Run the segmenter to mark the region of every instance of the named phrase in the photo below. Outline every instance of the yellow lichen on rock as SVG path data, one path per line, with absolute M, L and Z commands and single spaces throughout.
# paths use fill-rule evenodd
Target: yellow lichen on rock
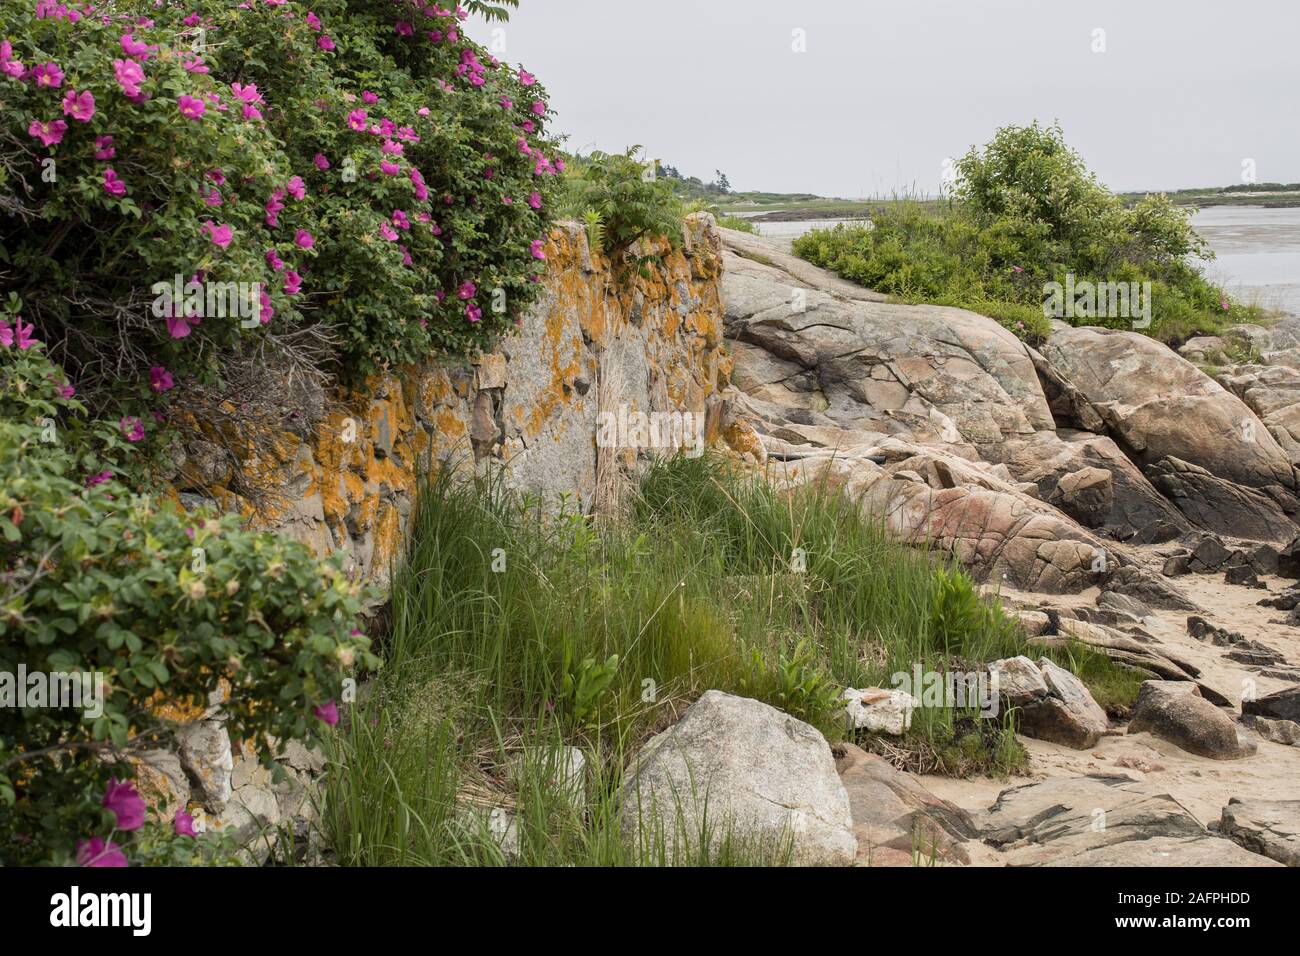
M 712 216 L 698 215 L 686 219 L 683 244 L 676 251 L 662 238 L 643 245 L 659 258 L 646 276 L 636 269 L 616 269 L 605 256 L 591 253 L 581 224 L 558 223 L 545 246 L 548 269 L 540 299 L 495 349 L 461 365 L 432 361 L 369 380 L 361 390 L 333 392 L 315 428 L 303 433 L 211 435 L 236 452 L 233 473 L 255 468 L 257 481 L 272 488 L 255 502 L 230 492 L 232 469 L 188 467 L 178 485 L 213 497 L 265 527 L 281 530 L 321 551 L 349 555 L 356 575 L 382 584 L 403 543 L 420 472 L 426 463 L 481 473 L 500 466 L 509 485 L 547 495 L 567 493 L 586 503 L 594 489 L 598 415 L 598 380 L 603 368 L 621 382 L 615 405 L 647 412 L 688 412 L 703 417 L 730 373 L 730 361 L 722 347 L 721 250 Z M 614 459 L 631 468 L 645 449 L 620 449 Z

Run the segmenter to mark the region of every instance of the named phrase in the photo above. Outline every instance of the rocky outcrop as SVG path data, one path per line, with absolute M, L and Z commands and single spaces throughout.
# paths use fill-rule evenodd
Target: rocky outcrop
M 858 500 L 865 517 L 883 522 L 901 539 L 934 544 L 952 553 L 981 580 L 1000 580 L 1028 590 L 1074 593 L 1099 584 L 1169 607 L 1190 606 L 1174 587 L 1142 568 L 1110 537 L 1161 541 L 1191 527 L 1108 438 L 1060 438 L 1030 350 L 994 321 L 962 310 L 886 303 L 776 249 L 759 238 L 723 230 L 725 330 L 734 358 L 733 388 L 724 395 L 722 434 L 736 450 L 766 465 L 773 480 L 788 485 L 826 481 Z
M 1144 469 L 1158 468 L 1156 484 L 1193 522 L 1213 530 L 1260 538 L 1287 539 L 1295 533 L 1294 517 L 1300 511 L 1295 468 L 1283 448 L 1247 405 L 1200 370 L 1157 341 L 1137 333 L 1095 328 L 1073 328 L 1057 322 L 1042 352 L 1053 368 L 1087 400 L 1125 451 Z
M 688 217 L 681 250 L 671 251 L 666 240 L 646 241 L 650 275 L 617 276 L 608 259 L 591 251 L 582 226 L 560 222 L 545 248 L 549 266 L 542 298 L 494 350 L 463 364 L 433 362 L 370 380 L 362 390 L 309 395 L 295 415 L 302 427 L 259 437 L 257 454 L 239 462 L 243 473 L 256 473 L 263 492 L 255 502 L 240 498 L 223 483 L 230 470 L 209 469 L 208 481 L 183 465 L 175 484 L 186 502 L 209 498 L 306 542 L 322 553 L 343 553 L 358 576 L 383 585 L 405 535 L 419 473 L 426 461 L 470 474 L 499 470 L 506 486 L 552 498 L 565 493 L 585 508 L 596 493 L 598 414 L 689 413 L 688 431 L 671 433 L 660 448 L 641 448 L 647 455 L 703 440 L 706 412 L 731 369 L 722 344 L 719 238 L 710 215 Z M 625 443 L 612 456 L 624 469 L 634 469 L 638 450 Z
M 1261 697 L 1243 700 L 1242 707 L 1243 714 L 1278 720 L 1287 720 L 1300 723 L 1300 686 L 1295 686 Z
M 727 231 L 724 264 L 725 331 L 733 346 L 735 387 L 771 407 L 781 421 L 955 444 L 981 445 L 1052 428 L 1053 421 L 1029 354 L 1015 337 L 996 323 L 963 310 L 933 306 L 905 306 L 866 298 L 845 289 L 845 282 L 750 237 Z
M 817 729 L 759 701 L 710 690 L 697 700 L 674 726 L 645 743 L 627 770 L 621 795 L 623 837 L 635 848 L 651 850 L 662 843 L 669 861 L 689 859 L 704 842 L 715 848 L 725 840 L 782 853 L 788 850 L 793 862 L 806 865 L 850 865 L 857 852 L 846 791 L 839 779 L 829 745 Z
M 1219 826 L 1220 833 L 1246 849 L 1290 867 L 1300 867 L 1300 800 L 1273 801 L 1261 800 L 1244 801 L 1233 798 L 1223 810 Z

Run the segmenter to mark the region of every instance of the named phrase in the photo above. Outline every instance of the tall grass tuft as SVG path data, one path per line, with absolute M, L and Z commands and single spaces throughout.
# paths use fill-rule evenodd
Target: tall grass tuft
M 844 498 L 814 488 L 785 494 L 711 456 L 663 460 L 653 465 L 619 518 L 603 520 L 509 495 L 497 482 L 454 482 L 446 472 L 426 481 L 412 528 L 410 555 L 394 576 L 383 670 L 364 688 L 333 753 L 321 825 L 342 863 L 366 865 L 768 863 L 784 860 L 789 847 L 749 845 L 737 838 L 661 841 L 629 849 L 620 838 L 618 796 L 624 768 L 635 750 L 710 687 L 763 700 L 821 728 L 832 739 L 843 737 L 842 688 L 889 685 L 889 674 L 921 666 L 938 670 L 1024 651 L 1023 635 L 998 609 L 982 602 L 967 577 L 927 552 L 893 543 Z M 918 710 L 913 731 L 942 742 L 969 716 L 943 707 Z M 575 784 L 562 772 L 572 747 L 582 752 L 586 767 Z M 688 860 L 668 859 L 662 847 L 686 842 L 702 848 Z M 491 807 L 511 811 L 514 831 L 504 835 Z

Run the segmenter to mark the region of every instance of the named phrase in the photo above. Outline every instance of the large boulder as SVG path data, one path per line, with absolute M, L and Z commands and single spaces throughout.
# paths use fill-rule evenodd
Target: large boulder
M 996 848 L 1001 861 L 1011 866 L 1278 866 L 1272 860 L 1246 850 L 1231 841 L 1212 834 L 1174 798 L 1122 775 L 1096 775 L 1081 777 L 1060 777 L 1004 790 L 989 811 L 974 817 L 984 842 Z
M 1259 493 L 1270 503 L 1275 522 L 1270 538 L 1296 533 L 1292 517 L 1300 511 L 1297 476 L 1288 455 L 1245 403 L 1163 344 L 1138 333 L 1088 327 L 1075 329 L 1058 322 L 1041 352 L 1051 366 L 1085 398 L 1105 422 L 1114 439 L 1145 469 L 1167 458 L 1199 468 L 1212 477 Z M 1258 531 L 1253 508 L 1246 511 L 1253 531 Z M 1222 506 L 1232 502 L 1221 492 L 1215 500 Z
M 1250 851 L 1264 856 L 1290 867 L 1300 867 L 1300 800 L 1241 800 L 1233 797 L 1223 809 L 1218 831 Z
M 661 844 L 666 847 L 669 860 L 689 861 L 703 842 L 716 848 L 729 834 L 733 843 L 791 850 L 793 862 L 802 865 L 850 865 L 857 852 L 847 794 L 840 781 L 828 742 L 815 728 L 759 701 L 710 690 L 692 705 L 677 724 L 648 741 L 635 756 L 622 788 L 622 826 L 625 839 L 635 847 L 649 849 Z
M 1235 722 L 1221 710 L 1203 698 L 1196 684 L 1182 681 L 1144 681 L 1141 687 L 1128 728 L 1128 734 L 1147 732 L 1173 743 L 1187 752 L 1213 759 L 1237 759 L 1255 753 L 1255 745 L 1240 741 Z
M 990 675 L 999 696 L 1005 704 L 1019 709 L 1019 732 L 1030 737 L 1060 743 L 1075 749 L 1092 748 L 1109 728 L 1107 717 L 1086 688 L 1076 677 L 1044 657 L 1036 664 L 1025 656 L 994 661 L 989 665 Z

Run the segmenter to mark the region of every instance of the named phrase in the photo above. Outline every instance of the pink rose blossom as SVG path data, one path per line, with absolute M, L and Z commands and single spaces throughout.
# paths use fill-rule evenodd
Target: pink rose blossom
M 59 88 L 62 84 L 65 74 L 55 62 L 49 62 L 35 66 L 31 74 L 37 88 Z
M 48 147 L 60 143 L 67 128 L 67 124 L 64 120 L 44 121 L 33 120 L 29 126 L 28 131 L 29 135 L 40 140 L 43 146 Z
M 99 837 L 94 837 L 88 840 L 79 841 L 77 845 L 77 864 L 82 867 L 127 867 L 128 863 L 126 856 L 118 845 Z
M 181 95 L 177 101 L 179 109 L 183 116 L 193 120 L 197 120 L 206 112 L 206 104 L 200 99 L 187 95 Z
M 228 224 L 215 225 L 211 220 L 206 220 L 201 227 L 213 244 L 223 249 L 229 246 L 233 238 L 233 228 Z
M 109 135 L 96 137 L 95 144 L 96 151 L 95 156 L 95 160 L 105 161 L 114 158 L 116 154 L 113 136 Z
M 157 393 L 162 393 L 172 389 L 174 386 L 174 378 L 171 372 L 162 366 L 153 366 L 150 370 L 150 386 L 153 391 Z
M 316 706 L 313 710 L 314 715 L 328 725 L 333 726 L 338 723 L 339 718 L 336 704 L 334 700 L 330 700 L 323 704 Z
M 141 98 L 140 84 L 146 79 L 142 66 L 131 60 L 114 60 L 114 66 L 115 78 L 124 93 L 128 98 L 137 99 Z
M 145 436 L 141 420 L 133 415 L 119 419 L 119 428 L 124 437 L 131 443 L 142 441 Z M 127 829 L 133 828 L 123 827 L 119 820 L 119 828 Z M 108 798 L 106 794 L 105 801 L 106 807 Z
M 70 116 L 75 120 L 82 122 L 88 122 L 95 114 L 95 102 L 93 94 L 89 91 L 84 91 L 79 94 L 70 88 L 65 94 L 62 105 L 64 114 Z
M 16 345 L 19 350 L 29 349 L 33 341 L 31 335 L 34 329 L 33 325 L 29 323 L 25 326 L 20 315 L 16 319 L 16 328 L 10 328 L 5 320 L 0 319 L 0 345 L 7 347 Z
M 305 229 L 298 229 L 295 233 L 294 241 L 299 248 L 308 249 L 313 248 L 314 244 L 314 238 L 310 232 Z
M 174 816 L 173 823 L 175 835 L 182 836 L 196 837 L 197 833 L 194 827 L 194 818 L 182 808 L 178 808 Z
M 105 167 L 103 174 L 103 187 L 104 191 L 116 197 L 121 197 L 125 195 L 126 191 L 126 186 L 112 167 Z
M 139 796 L 133 783 L 129 781 L 119 782 L 116 778 L 111 778 L 101 804 L 116 816 L 116 829 L 123 831 L 132 831 L 140 828 L 145 821 L 146 807 L 144 800 Z M 137 441 L 144 437 L 142 428 L 138 419 L 124 419 L 122 421 L 122 431 L 127 434 L 126 422 L 134 422 L 132 433 L 127 435 L 130 441 Z M 137 429 L 139 433 L 139 437 L 131 437 Z

